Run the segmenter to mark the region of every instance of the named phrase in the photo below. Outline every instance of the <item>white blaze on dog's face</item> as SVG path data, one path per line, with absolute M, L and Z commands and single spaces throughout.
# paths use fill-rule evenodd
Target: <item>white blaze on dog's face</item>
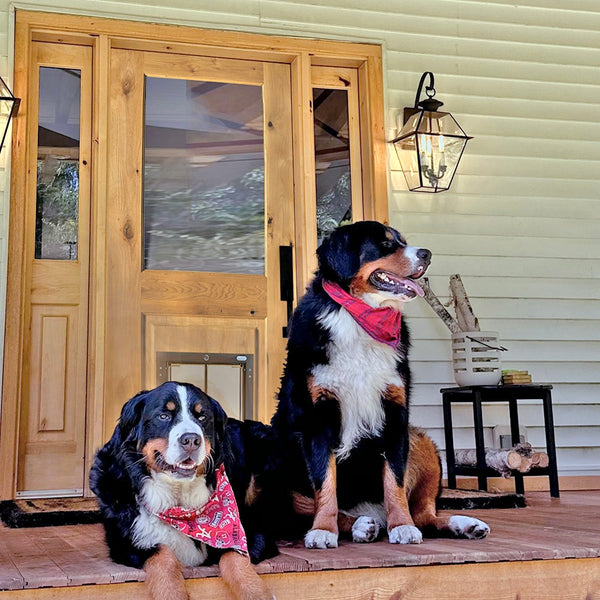
M 391 306 L 397 309 L 401 308 L 402 304 L 425 294 L 416 280 L 424 275 L 430 263 L 431 257 L 431 252 L 424 248 L 409 246 L 401 235 L 395 230 L 386 226 L 380 233 L 380 239 L 369 239 L 361 250 L 361 265 L 350 286 L 350 292 L 372 306 Z
M 152 397 L 147 399 L 142 416 L 142 437 L 140 445 L 148 467 L 151 471 L 167 474 L 175 479 L 192 479 L 198 474 L 204 471 L 204 464 L 210 456 L 215 444 L 219 417 L 214 408 L 215 402 L 197 388 L 193 386 L 169 382 L 155 390 Z

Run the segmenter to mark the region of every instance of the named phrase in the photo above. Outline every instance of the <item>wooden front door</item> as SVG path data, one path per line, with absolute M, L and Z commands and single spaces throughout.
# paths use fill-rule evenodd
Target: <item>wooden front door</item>
M 270 420 L 283 364 L 288 314 L 313 274 L 317 242 L 339 223 L 366 218 L 387 219 L 387 197 L 381 75 L 381 48 L 369 45 L 307 40 L 16 11 L 14 93 L 23 100 L 13 130 L 4 364 L 0 418 L 0 498 L 89 495 L 87 472 L 96 449 L 110 437 L 126 399 L 169 378 L 195 382 L 224 404 L 229 415 Z
M 116 49 L 111 52 L 108 139 L 109 154 L 107 196 L 107 300 L 105 352 L 106 425 L 108 430 L 115 422 L 123 402 L 139 390 L 155 386 L 163 377 L 159 372 L 161 359 L 171 356 L 174 363 L 202 364 L 216 357 L 252 359 L 255 367 L 249 402 L 240 416 L 269 419 L 282 368 L 288 307 L 282 287 L 282 260 L 287 263 L 294 237 L 291 86 L 290 64 Z

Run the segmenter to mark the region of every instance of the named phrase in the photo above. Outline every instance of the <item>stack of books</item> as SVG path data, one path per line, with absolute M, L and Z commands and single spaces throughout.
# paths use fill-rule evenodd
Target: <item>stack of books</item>
M 502 370 L 502 382 L 505 384 L 525 384 L 532 383 L 532 378 L 528 371 L 512 370 Z

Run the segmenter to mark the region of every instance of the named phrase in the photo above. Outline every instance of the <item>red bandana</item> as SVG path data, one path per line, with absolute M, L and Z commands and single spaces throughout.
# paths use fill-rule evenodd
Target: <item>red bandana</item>
M 401 312 L 390 307 L 380 307 L 374 308 L 357 298 L 344 291 L 338 284 L 323 280 L 322 285 L 327 294 L 350 313 L 354 319 L 371 337 L 396 349 L 400 342 L 401 326 Z
M 243 554 L 248 554 L 246 534 L 241 523 L 239 512 L 233 490 L 225 472 L 224 466 L 222 463 L 216 473 L 216 486 L 207 503 L 200 509 L 185 509 L 178 506 L 170 508 L 160 513 L 152 513 L 191 538 L 198 540 L 214 548 L 235 550 Z

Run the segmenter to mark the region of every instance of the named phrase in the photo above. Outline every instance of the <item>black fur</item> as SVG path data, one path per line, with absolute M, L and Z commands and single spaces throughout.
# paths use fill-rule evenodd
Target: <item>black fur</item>
M 144 480 L 150 475 L 141 451 L 147 440 L 168 437 L 171 421 L 158 419 L 169 399 L 177 398 L 176 385 L 184 385 L 193 396 L 195 402 L 201 402 L 203 407 L 202 429 L 205 437 L 211 441 L 213 461 L 207 473 L 209 488 L 214 484 L 214 469 L 223 462 L 234 491 L 248 539 L 249 551 L 254 563 L 278 553 L 274 541 L 268 537 L 268 526 L 259 530 L 255 523 L 265 521 L 262 496 L 250 506 L 245 505 L 245 496 L 252 477 L 257 481 L 257 487 L 264 486 L 261 473 L 270 462 L 271 429 L 263 424 L 251 421 L 243 423 L 228 419 L 220 404 L 193 385 L 169 382 L 153 390 L 141 392 L 124 405 L 119 421 L 109 442 L 97 452 L 90 474 L 90 487 L 97 497 L 110 556 L 116 562 L 142 569 L 147 559 L 158 551 L 158 546 L 148 549 L 136 547 L 132 539 L 132 526 L 140 511 L 137 498 Z M 207 547 L 210 562 L 216 561 L 222 552 Z
M 336 350 L 331 343 L 331 334 L 318 319 L 323 312 L 344 310 L 323 290 L 323 280 L 330 280 L 349 292 L 356 275 L 364 266 L 397 253 L 402 253 L 407 244 L 397 231 L 378 222 L 366 221 L 338 228 L 318 247 L 318 270 L 292 316 L 287 351 L 287 357 L 278 398 L 278 406 L 271 423 L 278 435 L 288 461 L 287 484 L 294 491 L 310 496 L 322 486 L 330 456 L 340 444 L 341 429 L 340 406 L 336 398 L 324 397 L 313 403 L 308 382 L 315 367 L 328 364 Z M 408 358 L 410 339 L 408 328 L 403 320 L 401 332 L 401 341 L 396 351 L 396 370 L 403 382 L 406 392 L 406 404 L 401 406 L 381 398 L 385 415 L 383 431 L 377 436 L 365 437 L 357 442 L 349 456 L 337 462 L 337 494 L 339 509 L 349 509 L 361 502 L 381 503 L 383 499 L 382 473 L 384 458 L 389 462 L 399 484 L 403 483 L 408 453 L 408 409 L 411 380 Z M 424 270 L 429 263 L 430 251 L 421 249 Z M 365 368 L 377 369 L 377 365 L 365 365 Z

